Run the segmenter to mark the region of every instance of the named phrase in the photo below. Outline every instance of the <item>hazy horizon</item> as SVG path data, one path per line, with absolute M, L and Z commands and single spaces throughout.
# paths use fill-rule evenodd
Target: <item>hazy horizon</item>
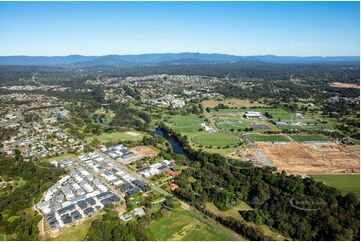
M 206 54 L 213 55 L 211 54 L 223 55 L 227 55 L 243 57 L 262 56 L 266 56 L 287 57 L 299 57 L 303 58 L 312 57 L 360 57 L 360 55 L 309 55 L 305 56 L 297 55 L 284 55 L 266 54 L 244 55 L 235 54 L 229 53 L 217 53 L 195 52 L 190 52 L 184 51 L 182 52 L 158 52 L 136 53 L 125 53 L 127 54 L 112 53 L 97 55 L 88 55 L 78 54 L 56 55 L 20 55 L 22 54 L 16 55 L 0 55 L 0 57 L 19 57 L 23 56 L 30 57 L 58 57 L 79 56 L 91 57 L 112 56 L 125 56 L 130 55 L 128 56 L 145 55 L 150 55 L 175 54 L 191 53 L 194 54 Z
M 3 32 L 0 41 L 0 56 L 24 55 L 29 56 L 57 56 L 80 55 L 91 56 L 114 55 L 129 55 L 159 53 L 181 53 L 186 52 L 217 53 L 241 56 L 267 55 L 292 56 L 359 56 L 360 49 L 359 2 L 0 2 L 0 27 Z

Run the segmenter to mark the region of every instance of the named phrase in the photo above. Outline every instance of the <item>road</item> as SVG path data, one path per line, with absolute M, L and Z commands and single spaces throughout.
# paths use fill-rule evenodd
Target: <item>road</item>
M 145 182 L 149 185 L 150 185 L 152 189 L 166 196 L 172 195 L 170 193 L 157 186 L 151 181 L 141 176 L 137 173 L 129 168 L 125 165 L 119 162 L 114 160 L 108 156 L 101 152 L 97 150 L 97 154 L 98 154 L 116 167 L 125 171 L 132 175 L 134 177 L 141 181 Z

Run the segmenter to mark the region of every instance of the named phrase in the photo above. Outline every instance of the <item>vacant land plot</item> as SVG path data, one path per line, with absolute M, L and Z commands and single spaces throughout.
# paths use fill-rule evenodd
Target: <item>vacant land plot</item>
M 157 156 L 159 154 L 160 150 L 152 146 L 137 146 L 132 148 L 129 150 L 135 153 L 135 154 L 140 155 L 151 158 Z
M 219 104 L 223 104 L 233 108 L 234 107 L 240 108 L 243 107 L 262 107 L 267 105 L 260 103 L 256 101 L 252 101 L 244 99 L 236 99 L 232 98 L 234 99 L 216 100 L 206 100 L 202 102 L 204 108 L 208 108 L 206 107 L 212 108 L 216 107 Z
M 233 236 L 230 236 L 228 231 L 220 225 L 216 223 L 205 222 L 204 219 L 194 216 L 194 212 L 187 210 L 176 210 L 168 217 L 163 217 L 156 221 L 152 223 L 148 226 L 148 232 L 151 240 L 158 240 L 162 241 L 171 240 L 181 240 L 185 241 L 196 240 L 194 241 L 201 240 L 203 241 L 208 240 L 234 240 Z
M 293 135 L 288 135 L 295 141 L 300 142 L 317 141 L 329 141 L 329 138 L 323 135 L 305 135 L 295 134 Z
M 238 142 L 238 138 L 234 136 L 226 134 L 220 132 L 216 132 L 214 133 L 201 133 L 192 137 L 191 140 L 195 143 L 200 145 L 211 146 L 222 146 L 233 145 L 237 143 Z
M 92 140 L 92 138 L 96 138 L 102 143 L 113 143 L 125 141 L 139 141 L 143 139 L 144 135 L 143 133 L 133 131 L 130 131 L 126 132 L 115 132 L 106 134 L 102 134 L 97 136 L 94 136 L 88 139 Z
M 312 175 L 313 178 L 326 184 L 327 185 L 334 187 L 340 191 L 344 194 L 350 193 L 354 193 L 359 199 L 360 197 L 360 175 L 358 174 L 315 174 L 317 175 Z
M 290 142 L 286 144 L 259 144 L 259 147 L 266 156 L 271 160 L 272 164 L 280 170 L 283 170 L 289 173 L 301 174 L 322 173 L 359 173 L 360 169 L 359 165 L 360 157 L 358 145 L 348 146 L 342 146 L 331 142 L 322 144 L 318 143 L 312 144 L 303 144 L 295 142 Z
M 170 122 L 172 126 L 177 132 L 184 133 L 189 133 L 198 132 L 201 127 L 201 125 L 204 121 L 204 119 L 197 117 L 199 116 L 194 116 L 188 115 L 190 116 L 176 116 L 171 118 Z
M 287 142 L 291 140 L 285 135 L 278 135 L 254 134 L 247 134 L 246 136 L 252 140 L 252 141 L 261 142 Z

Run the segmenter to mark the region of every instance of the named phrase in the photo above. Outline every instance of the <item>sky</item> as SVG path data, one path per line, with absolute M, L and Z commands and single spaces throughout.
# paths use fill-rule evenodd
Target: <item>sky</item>
M 286 56 L 359 56 L 360 48 L 360 2 L 0 2 L 0 56 L 17 55 L 46 56 L 79 54 L 86 55 L 198 52 L 205 53 L 221 53 L 239 55 L 264 55 L 269 54 Z

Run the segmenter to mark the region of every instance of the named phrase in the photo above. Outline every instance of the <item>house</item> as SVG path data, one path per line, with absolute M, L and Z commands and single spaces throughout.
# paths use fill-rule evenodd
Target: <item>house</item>
M 89 216 L 94 213 L 94 209 L 91 207 L 84 209 L 83 212 L 85 215 Z
M 145 211 L 141 208 L 135 208 L 132 213 L 133 213 L 133 215 L 141 217 L 145 215 Z
M 244 113 L 244 117 L 248 119 L 253 118 L 261 118 L 261 113 L 259 112 L 251 111 L 247 111 Z
M 176 177 L 178 174 L 175 172 L 169 169 L 165 170 L 165 173 L 173 177 Z
M 179 186 L 177 184 L 173 183 L 172 183 L 168 186 L 170 186 L 171 191 L 173 191 L 179 188 Z
M 217 130 L 205 123 L 202 123 L 201 126 L 203 127 L 204 131 L 209 132 L 214 132 Z
M 303 119 L 304 117 L 302 114 L 298 113 L 297 113 L 293 116 L 295 116 L 295 118 Z

